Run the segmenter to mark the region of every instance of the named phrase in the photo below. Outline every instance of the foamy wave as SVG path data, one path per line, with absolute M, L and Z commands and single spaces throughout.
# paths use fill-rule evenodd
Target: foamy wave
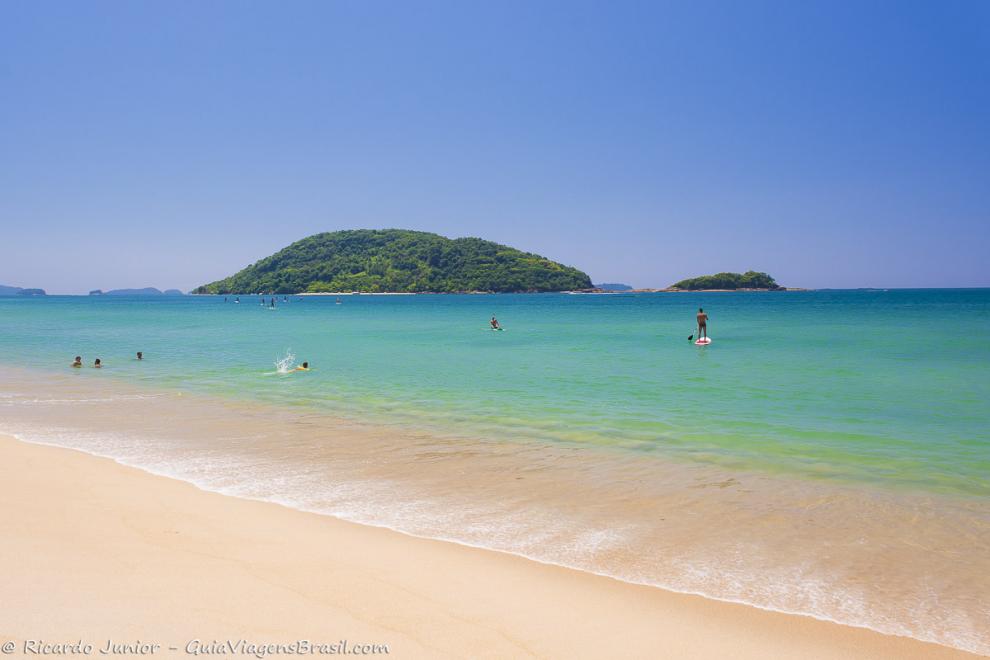
M 16 395 L 0 396 L 0 405 L 12 406 L 21 405 L 76 404 L 111 403 L 122 401 L 145 400 L 163 397 L 163 394 L 120 394 L 107 397 L 54 398 L 23 398 Z
M 663 580 L 640 568 L 609 565 L 608 552 L 636 542 L 636 526 L 589 527 L 586 521 L 532 502 L 515 511 L 498 502 L 460 500 L 454 506 L 449 500 L 406 491 L 402 484 L 387 480 L 327 479 L 327 470 L 303 465 L 288 466 L 213 450 L 191 451 L 168 439 L 50 427 L 11 427 L 2 431 L 27 442 L 75 449 L 157 475 L 188 482 L 204 490 L 252 500 L 262 501 L 406 534 L 516 555 L 524 558 L 648 586 L 843 624 L 950 646 L 975 653 L 990 653 L 987 631 L 967 615 L 943 611 L 937 622 L 918 618 L 898 619 L 880 614 L 870 606 L 868 593 L 837 584 L 811 562 L 797 566 L 774 566 L 755 574 L 743 558 L 760 554 L 761 548 L 742 545 L 721 549 L 717 557 L 666 558 L 675 570 Z M 937 591 L 930 590 L 931 602 L 919 604 L 919 611 L 930 612 L 938 605 Z M 984 612 L 990 621 L 990 608 Z

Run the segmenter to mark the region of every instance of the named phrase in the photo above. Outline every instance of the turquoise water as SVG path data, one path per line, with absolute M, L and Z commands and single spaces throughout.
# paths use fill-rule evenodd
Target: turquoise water
M 822 618 L 990 654 L 990 406 L 990 289 L 695 294 L 382 296 L 295 297 L 272 310 L 253 297 L 107 298 L 101 297 L 0 298 L 0 432 L 31 442 L 74 448 L 215 491 L 516 555 L 642 584 Z M 701 348 L 688 341 L 699 304 L 710 314 L 711 345 Z M 73 356 L 104 360 L 104 369 L 70 369 Z M 492 313 L 505 325 L 504 333 L 487 328 Z M 310 372 L 283 372 L 307 360 Z
M 990 289 L 697 294 L 356 296 L 291 298 L 271 311 L 255 297 L 221 297 L 137 298 L 96 297 L 0 298 L 0 362 L 63 373 L 77 353 L 87 365 L 100 356 L 104 370 L 82 369 L 79 378 L 113 378 L 166 388 L 319 411 L 444 434 L 553 443 L 581 443 L 737 468 L 906 489 L 985 497 L 990 490 Z M 699 304 L 710 314 L 711 346 L 697 347 L 688 341 Z M 314 370 L 290 375 L 276 373 L 275 362 L 290 352 Z M 506 332 L 489 332 L 487 321 L 495 313 Z M 143 363 L 132 359 L 138 349 L 146 354 Z

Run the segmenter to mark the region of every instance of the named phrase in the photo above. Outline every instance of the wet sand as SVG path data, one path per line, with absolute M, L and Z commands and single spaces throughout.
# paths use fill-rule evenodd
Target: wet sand
M 0 505 L 5 513 L 1 549 L 0 638 L 22 644 L 27 639 L 90 642 L 97 652 L 107 641 L 162 643 L 159 655 L 182 656 L 191 639 L 207 642 L 243 639 L 255 643 L 284 643 L 303 638 L 317 643 L 388 644 L 390 657 L 670 657 L 923 658 L 976 657 L 950 648 L 840 625 L 636 585 L 490 551 L 414 537 L 270 504 L 221 495 L 72 450 L 27 444 L 0 436 Z

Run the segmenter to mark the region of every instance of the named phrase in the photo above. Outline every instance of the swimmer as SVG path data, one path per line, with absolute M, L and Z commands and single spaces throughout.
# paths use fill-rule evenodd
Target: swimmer
M 136 354 L 136 359 L 140 361 L 141 360 L 143 360 L 143 352 L 139 351 Z
M 101 359 L 97 358 L 96 357 L 94 364 L 93 363 L 93 368 L 102 368 L 102 366 Z
M 307 371 L 309 370 L 309 366 L 308 362 L 303 362 L 301 366 L 295 368 L 294 371 Z
M 81 356 L 76 356 L 73 363 L 70 365 L 74 368 L 80 368 L 84 365 L 82 365 L 82 360 Z

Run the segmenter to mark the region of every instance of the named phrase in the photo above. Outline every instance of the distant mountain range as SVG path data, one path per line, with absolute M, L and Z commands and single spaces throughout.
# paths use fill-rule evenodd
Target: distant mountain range
M 177 289 L 169 289 L 162 291 L 153 287 L 148 287 L 137 289 L 120 289 L 110 290 L 105 292 L 99 289 L 88 292 L 92 296 L 103 295 L 122 296 L 126 295 L 135 296 L 161 296 L 184 295 L 183 292 Z
M 47 294 L 44 289 L 36 288 L 25 288 L 0 285 L 0 296 L 43 296 Z

